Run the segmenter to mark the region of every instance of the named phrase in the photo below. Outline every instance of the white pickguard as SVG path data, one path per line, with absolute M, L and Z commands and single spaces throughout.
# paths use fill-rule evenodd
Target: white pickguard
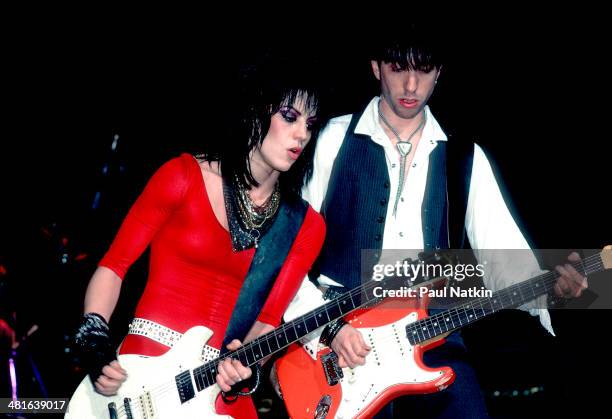
M 360 328 L 358 324 L 352 323 L 362 334 L 366 342 L 372 349 L 366 358 L 365 365 L 359 366 L 354 369 L 343 368 L 344 377 L 340 382 L 342 389 L 342 399 L 335 417 L 339 419 L 346 419 L 356 417 L 364 406 L 368 406 L 382 393 L 390 387 L 399 383 L 426 383 L 444 379 L 442 371 L 425 371 L 415 362 L 414 349 L 405 337 L 406 325 L 418 320 L 416 312 L 388 325 L 374 328 Z M 442 381 L 436 384 L 441 390 L 447 386 L 446 382 Z
M 65 417 L 71 419 L 110 418 L 108 404 L 114 402 L 119 411 L 123 412 L 124 398 L 130 398 L 132 402 L 132 418 L 159 418 L 163 419 L 186 418 L 230 418 L 230 416 L 217 415 L 214 410 L 215 401 L 220 389 L 216 384 L 198 393 L 191 375 L 191 379 L 196 396 L 182 405 L 179 397 L 175 382 L 175 376 L 181 372 L 200 366 L 202 362 L 201 356 L 203 347 L 212 335 L 212 331 L 202 326 L 197 326 L 188 330 L 171 350 L 160 357 L 147 357 L 135 355 L 119 355 L 118 360 L 128 374 L 128 378 L 121 386 L 117 395 L 109 397 L 97 393 L 88 376 L 81 382 L 70 401 Z M 124 413 L 117 418 L 127 418 Z

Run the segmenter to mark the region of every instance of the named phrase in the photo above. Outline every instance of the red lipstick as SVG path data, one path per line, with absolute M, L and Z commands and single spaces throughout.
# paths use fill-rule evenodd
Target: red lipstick
M 289 157 L 294 160 L 297 160 L 299 157 L 302 151 L 302 148 L 300 147 L 295 147 L 288 150 Z

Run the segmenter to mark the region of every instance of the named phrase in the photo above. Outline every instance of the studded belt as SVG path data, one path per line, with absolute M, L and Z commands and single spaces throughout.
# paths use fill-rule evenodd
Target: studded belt
M 128 334 L 138 335 L 143 336 L 169 347 L 173 347 L 181 338 L 183 334 L 151 320 L 140 318 L 134 318 L 129 326 Z M 209 361 L 218 357 L 220 353 L 220 350 L 204 344 L 202 354 L 202 361 L 205 362 Z

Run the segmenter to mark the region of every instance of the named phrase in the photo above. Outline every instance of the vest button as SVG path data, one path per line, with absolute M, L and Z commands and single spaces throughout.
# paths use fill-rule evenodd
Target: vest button
M 380 241 L 382 237 L 380 234 L 378 234 L 374 237 L 375 241 Z
M 388 181 L 384 183 L 384 188 L 387 189 L 388 189 L 390 185 Z
M 381 206 L 382 206 L 386 205 L 387 201 L 386 197 L 385 199 L 384 197 L 383 200 L 382 198 L 380 202 Z
M 383 223 L 384 222 L 384 218 L 383 216 L 379 216 L 377 219 L 378 224 L 379 223 Z

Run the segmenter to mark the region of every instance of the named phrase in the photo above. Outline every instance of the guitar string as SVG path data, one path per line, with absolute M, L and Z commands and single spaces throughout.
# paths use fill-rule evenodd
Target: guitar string
M 392 330 L 384 330 L 377 333 L 376 340 L 379 346 L 385 345 L 390 342 L 395 343 L 396 339 L 395 335 Z M 131 412 L 132 416 L 142 413 L 142 409 L 140 405 L 132 401 L 131 406 Z M 119 410 L 120 415 L 125 415 L 127 418 L 127 413 L 126 413 L 123 405 L 122 404 Z M 161 395 L 164 396 L 170 392 L 165 392 Z M 373 354 L 374 350 L 370 353 Z
M 246 354 L 247 350 L 252 347 L 256 342 L 259 346 L 263 338 L 270 338 L 274 334 L 278 335 L 281 330 L 285 337 L 285 344 L 279 344 L 276 335 L 275 337 L 279 350 L 293 343 L 295 341 L 287 342 L 286 331 L 293 327 L 294 333 L 298 334 L 295 328 L 295 322 L 292 321 L 265 335 L 259 337 L 250 342 L 248 346 L 242 347 L 235 351 L 225 354 L 225 356 L 212 361 L 202 366 L 201 375 L 205 375 L 208 382 L 208 376 L 214 368 L 216 374 L 218 363 L 230 356 L 238 354 Z M 374 281 L 369 282 L 333 300 L 324 306 L 320 307 L 305 315 L 300 319 L 304 322 L 315 319 L 317 323 L 316 317 L 320 314 L 327 311 L 325 306 L 330 307 L 334 301 L 337 305 L 341 301 L 346 299 L 346 294 L 351 298 L 358 295 L 367 288 L 372 288 L 378 283 Z M 176 391 L 176 382 L 169 381 L 149 390 L 149 393 L 156 397 L 160 397 L 169 391 Z M 186 377 L 179 382 L 184 383 L 189 382 L 191 385 L 191 377 Z M 305 328 L 308 334 L 324 326 L 322 323 L 319 327 L 309 331 L 307 327 Z M 125 412 L 125 408 L 122 404 L 119 409 L 120 414 Z M 137 411 L 141 408 L 137 407 L 134 411 Z M 353 310 L 348 310 L 344 314 L 348 313 Z M 324 322 L 329 324 L 329 321 Z M 296 326 L 301 327 L 301 325 Z
M 250 342 L 250 347 L 257 345 L 260 346 L 260 353 L 262 353 L 261 348 L 261 344 L 264 343 L 269 346 L 269 342 L 271 335 L 276 335 L 275 338 L 277 341 L 278 350 L 289 344 L 286 335 L 287 330 L 293 329 L 297 336 L 297 332 L 295 329 L 295 322 L 289 322 L 268 334 L 261 336 Z M 322 317 L 320 316 L 324 311 L 327 315 L 327 308 L 324 306 L 309 313 L 304 316 L 302 321 L 312 320 L 314 318 L 317 323 L 317 329 L 324 326 L 324 324 L 319 324 L 315 317 Z M 362 292 L 366 288 L 372 288 L 372 283 L 377 284 L 374 280 L 369 282 L 355 289 L 350 292 L 351 296 L 355 296 Z M 241 355 L 246 355 L 247 347 L 243 347 L 233 352 L 226 354 L 226 356 L 222 358 L 218 358 L 219 361 L 236 354 Z M 214 368 L 216 371 L 217 364 L 210 365 L 210 363 L 204 365 L 202 370 L 208 372 Z M 329 302 L 338 304 L 340 300 L 349 300 L 343 295 Z M 285 335 L 285 343 L 282 344 L 278 343 L 278 337 L 281 333 Z M 588 263 L 587 259 L 575 263 L 578 264 Z M 257 356 L 253 358 L 258 362 Z M 311 333 L 306 327 L 306 332 Z M 296 326 L 301 327 L 301 324 Z M 328 306 L 332 304 L 325 304 Z
M 463 306 L 458 306 L 454 313 L 450 313 L 453 319 L 461 319 L 460 313 L 456 310 L 459 309 L 463 310 L 464 316 L 470 309 L 475 315 L 474 309 L 478 309 L 483 310 L 483 314 L 485 312 L 483 304 L 485 302 L 491 305 L 491 299 L 487 297 L 479 300 L 470 301 L 468 305 L 466 302 Z M 587 271 L 598 265 L 601 266 L 601 262 L 590 263 L 588 259 L 583 260 L 583 261 L 575 263 L 574 265 L 582 264 L 586 271 Z M 540 277 L 544 277 L 548 275 L 549 277 L 545 279 L 546 282 L 550 282 L 557 279 L 559 275 L 558 274 L 551 278 L 550 279 L 551 274 L 556 274 L 556 271 L 551 271 L 546 274 L 541 275 Z M 437 318 L 432 316 L 421 320 L 412 324 L 418 323 L 420 325 L 424 323 L 427 324 L 427 320 L 431 323 Z M 531 284 L 527 284 L 531 281 L 527 280 L 522 283 L 516 284 L 514 285 L 529 285 L 531 288 Z M 428 327 L 432 327 L 435 334 L 435 325 L 429 324 Z M 186 378 L 185 381 L 191 381 L 191 378 Z M 441 313 L 447 315 L 449 313 Z M 459 321 L 460 325 L 463 324 Z M 533 297 L 532 300 L 537 297 Z M 475 307 L 479 305 L 481 307 Z M 504 296 L 497 296 L 500 297 Z M 494 312 L 495 310 L 491 311 Z M 489 308 L 486 309 L 489 310 Z
M 381 345 L 385 344 L 386 342 L 390 340 L 394 340 L 393 335 L 388 334 L 387 336 L 381 336 L 380 333 L 377 337 L 376 341 Z M 476 304 L 472 304 L 472 309 L 477 309 Z M 134 412 L 137 412 L 141 409 L 133 409 Z M 469 310 L 465 309 L 464 311 L 465 313 Z M 484 308 L 481 304 L 480 309 Z M 460 316 L 455 316 L 455 318 L 459 317 Z M 431 336 L 434 337 L 436 336 Z
M 450 313 L 451 319 L 457 319 L 461 325 L 459 327 L 455 327 L 454 329 L 459 328 L 465 324 L 460 322 L 460 313 L 456 310 L 462 309 L 465 315 L 468 309 L 474 310 L 474 305 L 480 305 L 479 309 L 483 310 L 484 306 L 482 305 L 485 303 L 491 304 L 491 297 L 486 297 L 461 304 L 458 307 L 449 309 L 442 313 L 439 313 L 433 316 L 422 319 L 408 325 L 417 328 L 417 324 L 420 326 L 426 323 L 428 330 L 430 326 L 434 331 L 434 336 L 429 337 L 432 338 L 446 332 L 435 334 L 435 325 L 433 325 L 434 321 L 444 314 L 449 315 L 448 311 L 453 310 L 456 312 Z M 580 261 L 571 263 L 574 267 L 579 267 L 580 264 L 584 270 L 583 273 L 585 273 L 593 268 L 602 266 L 601 260 L 599 258 L 599 253 L 586 258 Z M 555 271 L 550 271 L 546 273 L 534 278 L 519 283 L 500 291 L 500 293 L 514 287 L 519 286 L 519 293 L 520 291 L 520 286 L 531 286 L 530 281 L 540 278 L 548 284 L 549 286 L 551 281 L 556 281 L 560 275 Z M 355 296 L 370 286 L 380 283 L 376 281 L 367 281 L 369 282 L 346 293 L 329 302 L 330 306 L 332 302 L 338 302 L 345 299 L 348 293 L 351 297 Z M 169 390 L 173 390 L 176 385 L 176 382 L 167 382 L 152 389 L 148 392 L 159 397 Z M 211 372 L 212 366 L 206 367 L 208 365 L 217 361 L 221 361 L 226 358 L 239 352 L 246 354 L 247 347 L 242 347 L 243 351 L 239 349 L 229 353 L 224 356 L 203 365 L 203 371 L 205 370 L 207 374 Z M 323 308 L 329 304 L 314 310 L 310 313 L 308 313 L 303 317 L 304 321 L 313 319 L 324 311 L 327 312 L 327 309 Z M 289 328 L 284 326 L 292 326 L 293 322 L 289 322 L 275 330 L 250 342 L 252 344 L 259 340 L 263 340 L 262 338 L 268 338 L 281 329 L 285 330 Z M 181 383 L 192 382 L 190 376 L 182 379 Z M 523 303 L 538 298 L 535 296 L 522 302 Z M 279 348 L 279 350 L 289 345 L 294 342 L 291 342 Z M 119 410 L 123 412 L 125 410 L 122 405 Z M 218 362 L 214 364 L 215 371 L 217 367 Z M 256 342 L 259 345 L 263 342 Z M 487 314 L 495 312 L 494 310 Z M 479 319 L 477 315 L 475 319 Z M 320 326 L 314 331 L 323 326 Z M 441 330 L 439 326 L 437 327 Z
M 491 304 L 491 299 L 487 297 L 479 300 L 474 300 L 469 302 L 469 306 L 467 302 L 462 306 L 457 307 L 451 315 L 453 319 L 460 319 L 461 315 L 457 309 L 463 310 L 463 314 L 467 313 L 468 310 L 472 310 L 475 315 L 474 309 L 479 309 L 484 311 L 483 308 L 484 308 L 483 303 Z M 594 257 L 585 259 L 582 261 L 574 263 L 574 267 L 580 264 L 584 265 L 585 271 L 587 271 L 598 265 L 601 266 L 601 262 L 592 263 L 594 258 L 600 255 L 594 255 Z M 429 321 L 428 327 L 430 327 L 435 331 L 435 325 L 431 324 L 437 317 L 432 316 L 421 320 L 412 324 L 413 325 L 417 323 L 420 325 L 425 324 Z M 514 285 L 528 285 L 531 287 L 528 280 L 521 283 Z M 541 277 L 552 274 L 556 274 L 555 270 L 547 273 L 540 276 Z M 545 279 L 549 282 L 558 278 L 558 273 L 555 277 Z M 185 381 L 191 381 L 191 378 L 186 378 Z M 440 313 L 442 314 L 449 315 L 446 311 L 445 313 Z M 459 320 L 458 322 L 463 325 Z M 503 297 L 502 295 L 497 297 Z M 441 328 L 438 326 L 439 330 Z M 512 287 L 506 288 L 508 289 Z M 537 297 L 533 297 L 532 299 Z
M 247 355 L 247 350 L 256 344 L 260 345 L 264 339 L 268 339 L 274 335 L 279 335 L 281 331 L 286 337 L 286 331 L 292 328 L 297 335 L 295 325 L 297 322 L 291 321 L 270 332 L 255 339 L 247 345 L 228 353 L 223 357 L 218 358 L 201 366 L 203 375 L 208 375 L 212 370 L 216 371 L 219 362 L 234 355 Z M 368 288 L 373 288 L 380 282 L 374 281 L 368 281 L 367 283 L 348 292 L 330 301 L 325 305 L 314 310 L 301 317 L 303 323 L 313 319 L 318 323 L 316 317 L 324 312 L 327 313 L 327 307 L 330 307 L 334 302 L 339 305 L 339 302 L 356 296 Z M 176 382 L 169 381 L 151 389 L 148 393 L 158 397 L 170 390 L 175 390 Z M 278 343 L 278 338 L 275 336 L 279 348 L 276 352 L 291 344 L 300 338 L 289 342 L 285 336 L 285 343 L 282 344 Z M 304 336 L 324 326 L 331 321 L 326 320 L 325 323 L 309 331 L 307 327 L 305 328 L 307 332 Z M 191 377 L 186 377 L 181 383 L 191 382 Z M 355 307 L 350 310 L 348 310 L 341 315 L 345 315 L 359 307 Z M 121 406 L 119 411 L 124 412 L 125 408 Z M 297 325 L 299 329 L 302 325 Z M 378 300 L 374 297 L 373 301 Z M 340 309 L 341 314 L 343 309 Z
M 379 346 L 385 345 L 390 342 L 395 343 L 396 341 L 395 335 L 390 331 L 383 331 L 382 333 L 380 332 L 376 337 L 376 341 Z M 143 410 L 140 405 L 134 401 L 130 402 L 131 407 L 130 410 L 131 417 L 135 418 L 139 415 L 146 416 L 143 414 Z M 119 417 L 128 417 L 128 414 L 126 413 L 123 405 L 122 404 L 118 411 Z M 157 397 L 169 395 L 169 390 L 160 395 Z M 368 359 L 369 362 L 375 362 L 375 361 Z M 409 348 L 411 346 L 408 344 Z M 197 398 L 198 393 L 196 393 Z
M 492 308 L 491 302 L 495 303 L 495 299 L 501 299 L 503 305 L 505 300 L 510 299 L 510 305 L 523 304 L 534 299 L 538 298 L 538 296 L 531 296 L 525 299 L 522 294 L 528 295 L 530 293 L 535 294 L 533 287 L 532 281 L 537 279 L 544 284 L 545 288 L 550 287 L 561 276 L 555 271 L 550 271 L 544 274 L 511 286 L 498 292 L 494 297 L 485 297 L 458 304 L 456 307 L 450 308 L 444 312 L 422 319 L 410 325 L 410 331 L 416 331 L 420 329 L 425 341 L 445 332 L 445 331 L 432 335 L 429 332 L 429 328 L 433 329 L 435 334 L 435 326 L 433 323 L 440 323 L 439 320 L 443 317 L 449 315 L 448 311 L 455 310 L 449 314 L 452 319 L 457 319 L 460 325 L 452 328 L 453 330 L 487 315 L 500 310 Z M 603 264 L 598 255 L 594 255 L 572 264 L 575 268 L 581 265 L 585 273 L 593 273 L 593 267 L 597 270 L 603 270 Z M 514 302 L 510 296 L 502 294 L 507 292 L 514 287 L 519 293 L 523 301 Z M 464 315 L 470 309 L 477 318 L 473 320 L 466 318 L 467 322 L 462 323 L 460 320 L 462 317 L 458 310 L 462 310 Z M 483 310 L 484 315 L 476 315 L 474 309 Z M 423 331 L 427 331 L 430 337 L 426 338 Z M 485 310 L 485 304 L 490 305 Z M 420 326 L 426 325 L 426 329 Z M 510 308 L 507 306 L 500 309 Z
M 486 297 L 479 300 L 474 300 L 462 303 L 442 313 L 437 314 L 421 320 L 417 323 L 413 323 L 410 327 L 414 337 L 417 330 L 423 335 L 424 340 L 434 337 L 429 332 L 429 327 L 435 332 L 436 325 L 442 334 L 452 329 L 447 328 L 444 332 L 436 323 L 445 324 L 440 321 L 442 317 L 449 316 L 449 310 L 453 323 L 456 318 L 460 326 L 453 325 L 453 329 L 461 327 L 464 323 L 459 320 L 463 318 L 469 323 L 471 319 L 460 316 L 471 310 L 476 319 L 479 317 L 474 310 L 481 310 L 486 316 L 486 311 L 494 312 L 500 310 L 492 306 L 497 303 L 497 299 L 502 300 L 502 304 L 513 305 L 517 304 L 521 305 L 536 298 L 536 295 L 532 296 L 528 294 L 536 294 L 531 280 L 527 280 L 499 292 L 493 297 Z M 540 281 L 545 281 L 545 287 L 551 285 L 559 276 L 555 271 L 551 271 L 538 277 L 532 278 L 532 280 L 539 278 Z M 584 268 L 587 272 L 596 267 L 601 270 L 603 267 L 601 261 L 585 259 L 585 263 L 577 262 L 575 266 L 582 264 Z M 507 295 L 507 291 L 514 287 L 525 301 L 520 301 L 514 302 L 511 296 Z M 426 337 L 423 331 L 427 331 L 430 337 Z M 525 299 L 523 295 L 527 295 L 530 298 Z M 427 329 L 420 327 L 425 324 Z M 540 286 L 536 282 L 535 286 Z M 458 312 L 463 309 L 463 313 Z M 550 274 L 557 274 L 553 276 Z M 508 308 L 507 306 L 501 308 Z

